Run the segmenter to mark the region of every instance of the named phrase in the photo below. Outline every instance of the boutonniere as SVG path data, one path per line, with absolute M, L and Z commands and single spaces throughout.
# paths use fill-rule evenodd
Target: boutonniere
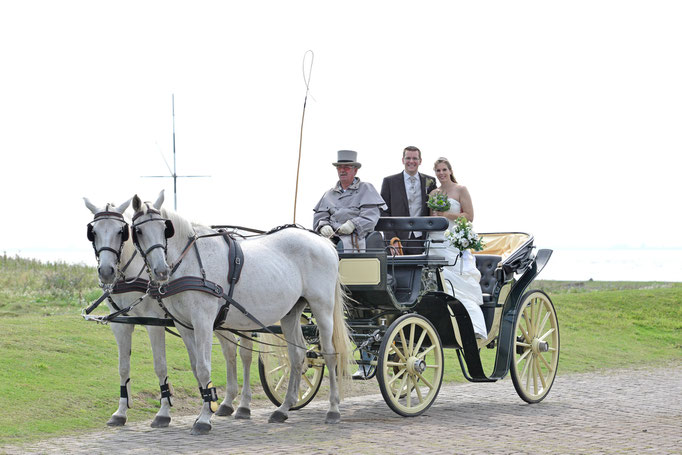
M 427 178 L 425 183 L 426 188 L 430 187 L 430 186 L 435 184 L 435 181 L 433 179 L 429 178 Z

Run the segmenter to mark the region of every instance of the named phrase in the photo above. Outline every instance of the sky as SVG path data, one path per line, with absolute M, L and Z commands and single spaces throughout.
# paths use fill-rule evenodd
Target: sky
M 0 2 L 0 195 L 3 213 L 0 229 L 0 252 L 95 264 L 84 226 L 93 218 L 81 199 L 85 196 L 97 205 L 121 203 L 136 194 L 151 201 L 165 188 L 168 207 L 173 205 L 173 180 L 141 177 L 168 174 L 173 165 L 173 123 L 170 98 L 174 95 L 177 175 L 207 175 L 211 177 L 178 179 L 178 213 L 204 224 L 230 224 L 265 229 L 292 222 L 303 103 L 306 91 L 303 74 L 311 69 L 310 49 L 314 53 L 302 139 L 296 222 L 310 228 L 315 202 L 338 180 L 333 163 L 338 149 L 355 149 L 362 166 L 357 176 L 379 189 L 384 176 L 400 172 L 402 148 L 412 144 L 423 150 L 422 172 L 433 175 L 433 162 L 442 155 L 450 159 L 456 178 L 470 190 L 475 210 L 474 228 L 480 232 L 520 231 L 533 233 L 537 246 L 565 250 L 604 248 L 681 249 L 678 173 L 682 146 L 682 3 L 674 1 L 527 1 L 523 2 L 289 1 L 213 2 L 143 1 L 29 1 Z

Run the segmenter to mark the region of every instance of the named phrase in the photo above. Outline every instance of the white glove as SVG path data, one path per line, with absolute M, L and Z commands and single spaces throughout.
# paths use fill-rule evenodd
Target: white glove
M 349 220 L 339 227 L 338 232 L 341 234 L 343 234 L 347 235 L 352 233 L 355 229 L 355 227 L 351 220 Z
M 333 236 L 334 235 L 334 231 L 330 225 L 325 225 L 320 228 L 320 233 L 325 237 L 329 238 Z

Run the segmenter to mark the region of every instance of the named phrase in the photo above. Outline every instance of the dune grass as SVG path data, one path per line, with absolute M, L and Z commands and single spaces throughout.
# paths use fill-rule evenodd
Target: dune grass
M 112 332 L 108 327 L 85 321 L 80 317 L 81 308 L 99 295 L 94 268 L 60 263 L 46 263 L 3 255 L 0 259 L 0 446 L 101 427 L 116 408 L 119 384 L 116 346 Z M 540 281 L 531 286 L 548 292 L 557 310 L 561 334 L 559 374 L 615 368 L 659 366 L 682 359 L 682 283 L 586 282 Z M 131 381 L 133 405 L 128 414 L 130 421 L 151 420 L 158 407 L 159 391 L 145 329 L 137 328 L 134 332 Z M 173 415 L 194 414 L 198 410 L 200 398 L 183 343 L 175 337 L 167 336 L 168 374 L 175 391 Z M 464 381 L 454 350 L 446 350 L 445 381 Z M 225 385 L 225 365 L 217 343 L 213 352 L 213 381 L 219 389 Z M 255 390 L 254 406 L 269 406 L 259 384 L 256 361 L 251 368 L 252 384 Z M 491 365 L 495 351 L 483 349 L 485 364 Z M 362 390 L 379 391 L 377 381 L 369 381 Z

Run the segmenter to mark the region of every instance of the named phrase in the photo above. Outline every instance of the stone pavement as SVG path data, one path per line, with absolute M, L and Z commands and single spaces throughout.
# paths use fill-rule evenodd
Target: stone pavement
M 610 454 L 631 453 L 682 454 L 682 365 L 653 370 L 632 370 L 558 376 L 547 398 L 539 404 L 528 405 L 518 397 L 509 379 L 490 384 L 460 384 L 444 386 L 432 407 L 421 417 L 405 418 L 393 413 L 383 401 L 377 384 L 377 394 L 347 399 L 341 403 L 342 423 L 334 426 L 325 425 L 326 399 L 318 396 L 307 408 L 292 413 L 285 424 L 268 424 L 267 419 L 273 407 L 254 409 L 251 421 L 237 421 L 231 418 L 213 417 L 213 430 L 209 435 L 198 437 L 188 434 L 195 416 L 174 417 L 168 429 L 151 429 L 148 422 L 129 424 L 122 428 L 107 428 L 78 436 L 46 440 L 25 446 L 0 446 L 0 453 L 13 454 L 42 453 L 117 454 L 121 453 L 166 454 L 228 453 L 233 454 L 505 454 Z

